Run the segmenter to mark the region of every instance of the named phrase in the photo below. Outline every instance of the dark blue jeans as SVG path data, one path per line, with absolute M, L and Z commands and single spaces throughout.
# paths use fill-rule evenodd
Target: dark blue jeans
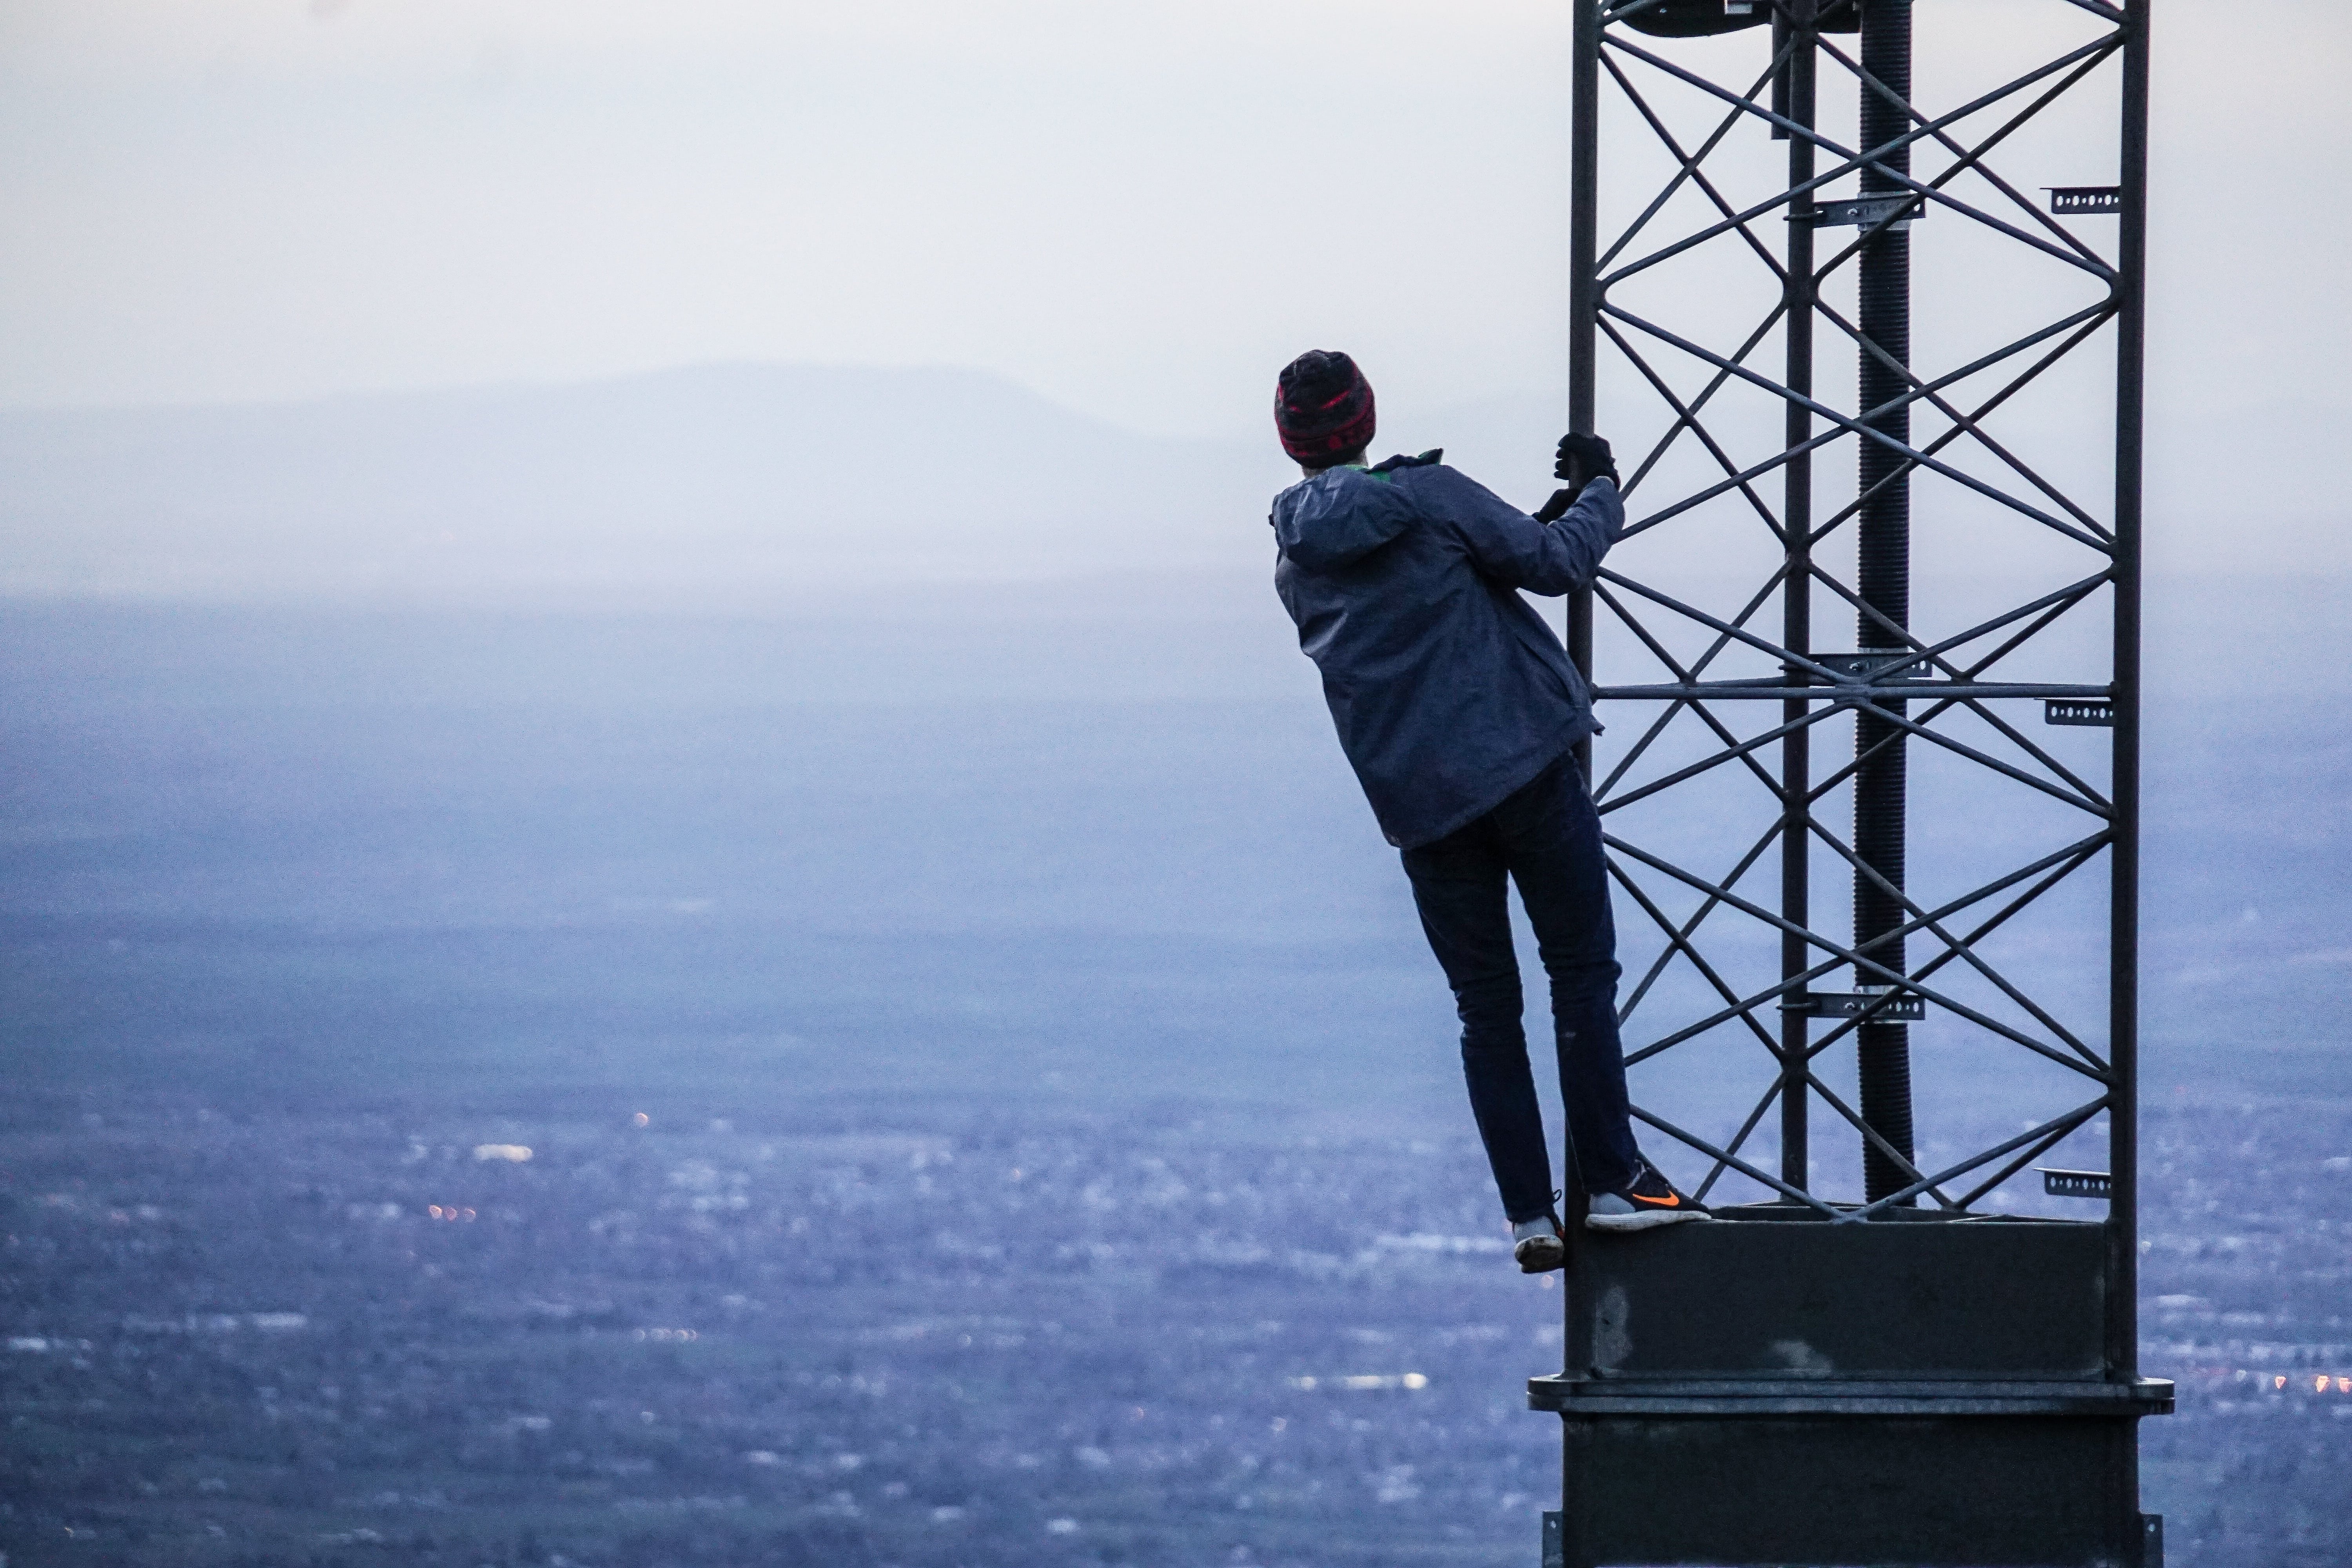
M 1551 1209 L 1550 1164 L 1522 1023 L 1523 997 L 1507 910 L 1507 879 L 1517 883 L 1549 983 L 1570 1172 L 1587 1193 L 1622 1188 L 1638 1169 L 1614 1005 L 1619 968 L 1599 817 L 1571 757 L 1564 757 L 1489 812 L 1444 838 L 1402 854 L 1426 935 L 1454 994 L 1463 1027 L 1461 1047 L 1469 1098 L 1507 1217 L 1514 1223 L 1543 1215 Z

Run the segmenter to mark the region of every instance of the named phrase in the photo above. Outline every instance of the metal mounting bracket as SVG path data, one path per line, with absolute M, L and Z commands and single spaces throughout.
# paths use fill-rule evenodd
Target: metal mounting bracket
M 1929 662 L 1925 657 L 1910 658 L 1902 650 L 1874 650 L 1853 653 L 1813 653 L 1807 656 L 1812 662 L 1838 671 L 1841 675 L 1864 679 L 1904 681 L 1930 679 L 1933 674 Z
M 2105 700 L 2049 700 L 2045 703 L 2045 724 L 2063 726 L 2113 727 L 2115 721 L 2113 701 Z
M 2110 1173 L 2041 1167 L 2046 1195 L 2105 1199 L 2112 1197 L 2112 1184 Z
M 2050 211 L 2055 215 L 2121 214 L 2122 210 L 2122 191 L 2120 186 L 2082 186 L 2078 187 L 2045 187 L 2050 195 Z
M 1925 997 L 1867 991 L 1855 993 L 1806 993 L 1783 1005 L 1785 1010 L 1822 1018 L 1866 1018 L 1874 1023 L 1919 1022 L 1926 1017 Z
M 1809 212 L 1796 212 L 1790 215 L 1789 222 L 1814 226 L 1847 226 L 1874 227 L 1900 212 L 1891 227 L 1902 230 L 1925 214 L 1927 204 L 1921 196 L 1907 193 L 1823 201 Z

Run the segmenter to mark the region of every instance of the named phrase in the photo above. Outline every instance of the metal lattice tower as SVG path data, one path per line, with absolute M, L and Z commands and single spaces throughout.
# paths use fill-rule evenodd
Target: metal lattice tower
M 1575 0 L 1571 425 L 1612 436 L 1626 477 L 1627 530 L 1593 592 L 1570 606 L 1570 640 L 1611 728 L 1585 758 L 1608 835 L 1629 969 L 1620 1002 L 1644 1144 L 1730 1221 L 1630 1238 L 1579 1237 L 1570 1263 L 1567 1370 L 1530 1384 L 1533 1403 L 1563 1415 L 1569 1436 L 1559 1562 L 2135 1563 L 2160 1561 L 2160 1535 L 2137 1511 L 2137 1418 L 2169 1409 L 2170 1385 L 2137 1376 L 2135 1241 L 2141 406 L 2148 0 Z M 2107 1172 L 2045 1173 L 2044 1194 L 2107 1198 L 2104 1221 L 2017 1214 L 2028 1167 L 2105 1133 Z M 2032 1111 L 1996 1126 L 1954 1086 L 1990 1083 Z M 1706 1456 L 1708 1503 L 1656 1489 Z

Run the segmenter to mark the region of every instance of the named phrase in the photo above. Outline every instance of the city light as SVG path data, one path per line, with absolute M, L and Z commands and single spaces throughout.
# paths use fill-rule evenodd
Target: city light
M 2304 1376 L 2309 1376 L 2309 1391 L 2315 1395 L 2352 1395 L 2352 1375 L 2324 1373 L 2292 1374 L 2241 1371 L 2233 1372 L 2217 1368 L 2210 1371 L 2206 1375 L 2233 1381 L 2251 1381 L 2258 1387 L 2266 1385 L 2272 1393 L 2283 1393 L 2300 1386 Z
M 1320 1387 L 1359 1392 L 1395 1389 L 1418 1391 L 1428 1387 L 1429 1378 L 1422 1373 L 1408 1373 L 1398 1374 L 1355 1374 L 1319 1379 L 1311 1375 L 1292 1377 L 1286 1380 L 1288 1386 L 1305 1392 L 1312 1392 Z

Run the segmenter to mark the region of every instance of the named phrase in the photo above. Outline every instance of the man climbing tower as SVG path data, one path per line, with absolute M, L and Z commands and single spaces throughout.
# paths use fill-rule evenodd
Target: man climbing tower
M 1588 1198 L 1588 1226 L 1625 1232 L 1708 1216 L 1645 1161 L 1632 1132 L 1615 1009 L 1618 968 L 1600 825 L 1571 749 L 1597 729 L 1588 691 L 1557 637 L 1517 591 L 1557 596 L 1589 585 L 1624 518 L 1608 443 L 1577 434 L 1560 441 L 1555 475 L 1568 482 L 1531 518 L 1441 461 L 1438 450 L 1364 466 L 1376 422 L 1372 390 L 1347 353 L 1307 352 L 1280 372 L 1276 400 L 1276 432 L 1305 477 L 1276 498 L 1270 519 L 1278 543 L 1276 586 L 1320 674 L 1339 739 L 1387 839 L 1400 849 L 1425 932 L 1457 1000 L 1466 1088 L 1524 1272 L 1561 1268 L 1566 1253 L 1522 1023 L 1522 993 L 1508 919 L 1507 881 L 1517 883 L 1549 981 L 1570 1171 Z

